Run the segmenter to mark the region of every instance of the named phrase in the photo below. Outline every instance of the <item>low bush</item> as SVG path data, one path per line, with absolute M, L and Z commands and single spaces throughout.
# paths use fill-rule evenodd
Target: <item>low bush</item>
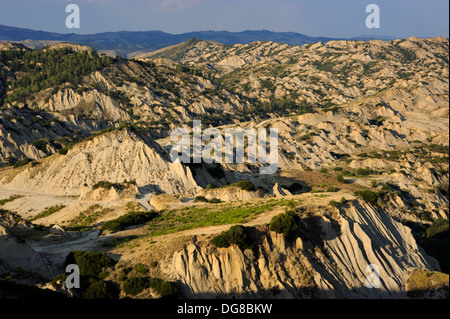
M 221 200 L 216 198 L 213 198 L 208 201 L 210 203 L 221 203 Z
M 15 169 L 26 165 L 31 162 L 31 160 L 27 158 L 28 159 L 23 159 L 16 162 L 13 166 Z
M 208 202 L 208 200 L 203 196 L 196 196 L 194 202 Z
M 332 186 L 328 186 L 326 190 L 328 192 L 337 192 L 337 191 L 336 187 Z
M 94 190 L 100 188 L 104 188 L 108 190 L 112 188 L 113 187 L 113 183 L 106 181 L 100 181 L 98 182 L 92 186 L 93 191 Z
M 66 147 L 62 148 L 57 152 L 62 155 L 66 155 L 71 148 L 73 147 L 74 143 L 69 143 Z
M 360 168 L 359 168 L 356 173 L 361 176 L 365 176 L 369 175 L 374 174 L 374 171 L 370 169 Z
M 154 278 L 149 278 L 148 285 L 159 294 L 161 298 L 168 298 L 175 297 L 178 293 L 178 289 L 173 283 Z
M 331 200 L 329 203 L 330 206 L 337 207 L 338 203 L 334 200 Z
M 96 252 L 72 251 L 66 258 L 65 265 L 75 264 L 79 267 L 81 276 L 88 276 L 96 278 L 101 274 L 104 268 L 110 267 L 115 264 L 114 260 L 109 257 L 104 253 Z
M 359 197 L 365 201 L 373 205 L 376 205 L 378 200 L 378 194 L 370 190 L 361 190 L 355 192 L 355 195 Z
M 102 299 L 115 299 L 117 296 L 113 285 L 111 282 L 102 280 L 98 280 L 90 283 L 90 285 L 83 291 L 82 295 L 84 299 L 93 299 L 97 300 Z
M 148 288 L 148 280 L 145 279 L 137 276 L 133 276 L 128 278 L 127 278 L 123 284 L 122 288 L 124 292 L 128 295 L 135 296 L 140 293 L 145 289 Z
M 298 224 L 299 218 L 297 214 L 291 211 L 287 211 L 289 212 L 283 213 L 273 217 L 270 223 L 270 230 L 275 232 L 284 234 L 285 236 L 289 236 L 294 231 L 298 228 Z
M 161 298 L 168 298 L 175 297 L 178 293 L 178 288 L 173 283 L 159 279 L 150 277 L 144 277 L 132 276 L 125 280 L 122 287 L 123 291 L 128 295 L 135 296 L 142 292 L 145 289 L 149 288 L 153 290 L 158 293 Z
M 250 191 L 255 191 L 256 189 L 253 183 L 249 181 L 245 180 L 242 180 L 232 185 L 239 187 L 243 190 Z
M 134 266 L 135 271 L 139 274 L 144 275 L 148 274 L 149 270 L 148 270 L 147 266 L 146 266 L 143 264 L 139 263 Z
M 252 247 L 252 244 L 247 235 L 246 227 L 239 225 L 235 225 L 237 226 L 232 226 L 229 230 L 218 235 L 212 239 L 212 242 L 216 247 L 227 248 L 234 244 L 243 250 L 247 249 Z
M 449 221 L 442 218 L 438 218 L 440 219 L 435 220 L 430 227 L 426 229 L 426 234 L 428 239 L 429 238 L 433 237 L 436 235 L 444 232 L 449 230 Z

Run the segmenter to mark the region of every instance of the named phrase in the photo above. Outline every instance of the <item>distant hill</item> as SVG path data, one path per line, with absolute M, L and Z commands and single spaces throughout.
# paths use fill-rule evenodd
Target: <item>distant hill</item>
M 319 42 L 321 41 L 325 43 L 332 40 L 344 40 L 340 38 L 314 37 L 292 32 L 274 32 L 265 30 L 253 31 L 232 32 L 224 31 L 202 31 L 179 34 L 172 34 L 161 31 L 131 31 L 109 32 L 102 33 L 81 35 L 77 34 L 65 34 L 48 32 L 8 26 L 0 25 L 0 41 L 27 41 L 23 44 L 32 43 L 34 48 L 48 44 L 48 41 L 62 41 L 91 46 L 98 51 L 107 53 L 112 55 L 116 54 L 126 57 L 132 57 L 143 53 L 155 51 L 168 46 L 179 44 L 193 38 L 218 42 L 226 45 L 241 44 L 246 44 L 257 41 L 270 41 L 277 42 L 281 44 L 300 45 Z M 395 39 L 391 37 L 375 37 L 363 36 L 359 38 L 345 39 L 348 40 L 371 40 L 375 39 L 388 40 Z

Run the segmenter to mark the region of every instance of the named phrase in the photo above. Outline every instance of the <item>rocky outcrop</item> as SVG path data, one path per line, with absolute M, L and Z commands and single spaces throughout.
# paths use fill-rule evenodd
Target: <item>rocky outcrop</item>
M 37 273 L 47 278 L 52 278 L 56 273 L 56 268 L 46 259 L 37 252 L 29 245 L 17 239 L 13 236 L 10 233 L 6 228 L 0 225 L 0 270 L 6 271 L 15 267 L 20 267 L 25 270 Z
M 230 187 L 219 188 L 213 189 L 204 189 L 197 193 L 196 196 L 203 196 L 209 200 L 213 198 L 219 199 L 225 202 L 242 200 L 243 201 L 251 199 L 264 197 L 260 191 L 250 191 L 244 190 L 239 187 L 232 186 Z
M 162 194 L 158 195 L 154 195 L 150 200 L 150 205 L 159 211 L 163 210 L 167 208 L 171 205 L 175 205 L 181 203 L 181 199 L 180 196 L 176 195 L 168 194 Z
M 276 183 L 273 188 L 273 195 L 277 196 L 275 197 L 280 197 L 292 195 L 293 194 L 286 189 L 282 187 L 277 183 Z

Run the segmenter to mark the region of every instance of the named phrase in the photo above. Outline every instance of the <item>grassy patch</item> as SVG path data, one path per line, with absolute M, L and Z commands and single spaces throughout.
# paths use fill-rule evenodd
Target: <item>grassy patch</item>
M 112 211 L 112 209 L 111 208 L 107 208 L 101 209 L 101 207 L 98 203 L 93 205 L 89 206 L 89 208 L 81 212 L 80 213 L 77 217 L 72 220 L 68 226 L 68 228 L 76 228 L 81 229 L 86 228 L 92 225 L 100 218 L 108 213 Z
M 12 195 L 8 198 L 0 200 L 0 206 L 6 204 L 4 203 L 10 202 L 16 199 L 23 197 L 22 195 L 18 195 L 14 194 L 15 195 Z
M 116 219 L 108 221 L 103 224 L 101 228 L 102 233 L 106 231 L 115 232 L 121 231 L 127 227 L 142 224 L 149 221 L 153 219 L 158 215 L 154 212 L 130 212 Z
M 222 204 L 211 206 L 206 206 L 198 207 L 194 206 L 185 208 L 181 210 L 175 210 L 163 211 L 160 217 L 156 218 L 149 223 L 150 236 L 155 236 L 172 233 L 195 228 L 228 224 L 239 224 L 244 223 L 258 215 L 264 212 L 269 211 L 279 206 L 287 206 L 289 201 L 282 199 L 278 200 L 272 199 L 263 204 L 259 204 L 261 203 L 236 206 L 230 206 Z
M 61 210 L 66 206 L 64 205 L 54 205 L 46 209 L 37 215 L 28 220 L 31 221 L 33 221 L 41 218 L 49 216 Z
M 417 298 L 423 297 L 425 293 L 435 291 L 439 289 L 445 289 L 447 297 L 448 299 L 449 275 L 447 274 L 419 269 L 414 269 L 410 275 L 407 281 L 407 287 L 408 285 L 407 293 L 408 297 Z

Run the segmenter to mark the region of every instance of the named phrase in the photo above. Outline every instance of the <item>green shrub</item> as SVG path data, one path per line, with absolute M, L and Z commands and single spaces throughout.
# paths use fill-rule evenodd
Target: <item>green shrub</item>
M 58 153 L 62 155 L 66 155 L 67 154 L 69 149 L 73 147 L 74 143 L 69 143 L 67 146 L 59 150 Z
M 56 288 L 57 284 L 57 281 L 66 281 L 67 275 L 68 274 L 60 274 L 56 276 L 52 279 L 51 284 L 52 286 Z
M 332 207 L 337 207 L 338 203 L 334 200 L 331 200 L 329 203 L 329 205 L 334 206 Z
M 143 264 L 139 263 L 134 266 L 135 271 L 139 274 L 144 275 L 148 274 L 149 270 L 148 270 L 147 266 L 146 266 Z
M 88 276 L 97 278 L 104 268 L 111 267 L 116 262 L 109 257 L 105 253 L 95 252 L 73 251 L 66 257 L 65 265 L 71 264 L 75 264 L 79 267 L 81 276 Z
M 326 190 L 328 192 L 336 192 L 337 191 L 336 187 L 332 186 L 328 186 Z
M 44 152 L 46 151 L 46 147 L 48 143 L 48 140 L 44 139 L 38 139 L 40 140 L 36 140 L 31 143 L 34 146 L 38 149 Z
M 216 198 L 213 198 L 208 201 L 210 203 L 221 203 L 221 200 Z
M 359 168 L 356 173 L 361 176 L 366 176 L 374 173 L 374 171 L 370 169 L 360 168 Z
M 16 199 L 23 197 L 22 195 L 18 195 L 14 194 L 15 195 L 10 195 L 10 197 L 5 199 L 0 200 L 0 206 L 6 204 L 4 203 L 10 202 Z
M 364 152 L 356 155 L 359 157 L 362 158 L 367 158 L 368 156 L 368 154 Z
M 208 200 L 203 196 L 196 196 L 194 202 L 208 202 Z
M 161 298 L 170 298 L 176 296 L 178 293 L 178 289 L 173 283 L 154 278 L 149 278 L 148 282 L 148 286 L 154 290 L 159 294 Z
M 344 197 L 343 196 L 340 200 L 340 203 L 344 203 L 343 204 L 347 203 L 347 199 Z
M 229 230 L 218 235 L 212 239 L 212 243 L 217 247 L 226 248 L 230 247 L 231 243 L 236 245 L 243 250 L 247 249 L 252 247 L 251 241 L 249 239 L 247 235 L 246 227 L 239 225 L 234 225 Z
M 111 282 L 107 281 L 100 280 L 92 282 L 83 292 L 82 295 L 84 299 L 97 299 L 95 300 L 104 299 L 115 299 L 116 295 L 115 290 Z
M 365 201 L 373 205 L 377 204 L 378 199 L 378 195 L 374 192 L 370 190 L 362 190 L 354 192 L 356 193 L 354 194 L 359 197 Z
M 92 186 L 93 191 L 94 190 L 100 188 L 104 188 L 108 190 L 112 188 L 113 186 L 114 185 L 110 182 L 106 181 L 100 181 L 98 182 Z
M 31 160 L 27 158 L 28 159 L 23 159 L 16 162 L 13 166 L 15 169 L 26 165 L 31 162 Z
M 281 233 L 285 235 L 285 236 L 289 236 L 292 232 L 298 228 L 298 223 L 299 219 L 298 215 L 291 211 L 287 211 L 289 212 L 283 213 L 273 217 L 271 220 L 269 229 L 276 232 L 277 233 Z
M 345 183 L 345 179 L 344 179 L 343 175 L 340 174 L 336 176 L 337 181 L 341 183 Z
M 127 278 L 123 284 L 122 288 L 124 292 L 128 295 L 134 296 L 140 293 L 145 289 L 148 288 L 148 281 L 147 279 L 135 276 L 134 276 Z
M 428 239 L 429 238 L 433 237 L 436 235 L 444 232 L 448 230 L 449 230 L 449 221 L 442 218 L 438 218 L 440 219 L 435 220 L 430 227 L 426 229 L 426 234 Z
M 239 187 L 243 190 L 250 191 L 255 191 L 256 189 L 253 183 L 249 181 L 245 180 L 242 180 L 232 185 Z
M 324 168 L 322 168 L 318 171 L 321 173 L 325 173 L 324 174 L 328 173 L 328 169 Z

